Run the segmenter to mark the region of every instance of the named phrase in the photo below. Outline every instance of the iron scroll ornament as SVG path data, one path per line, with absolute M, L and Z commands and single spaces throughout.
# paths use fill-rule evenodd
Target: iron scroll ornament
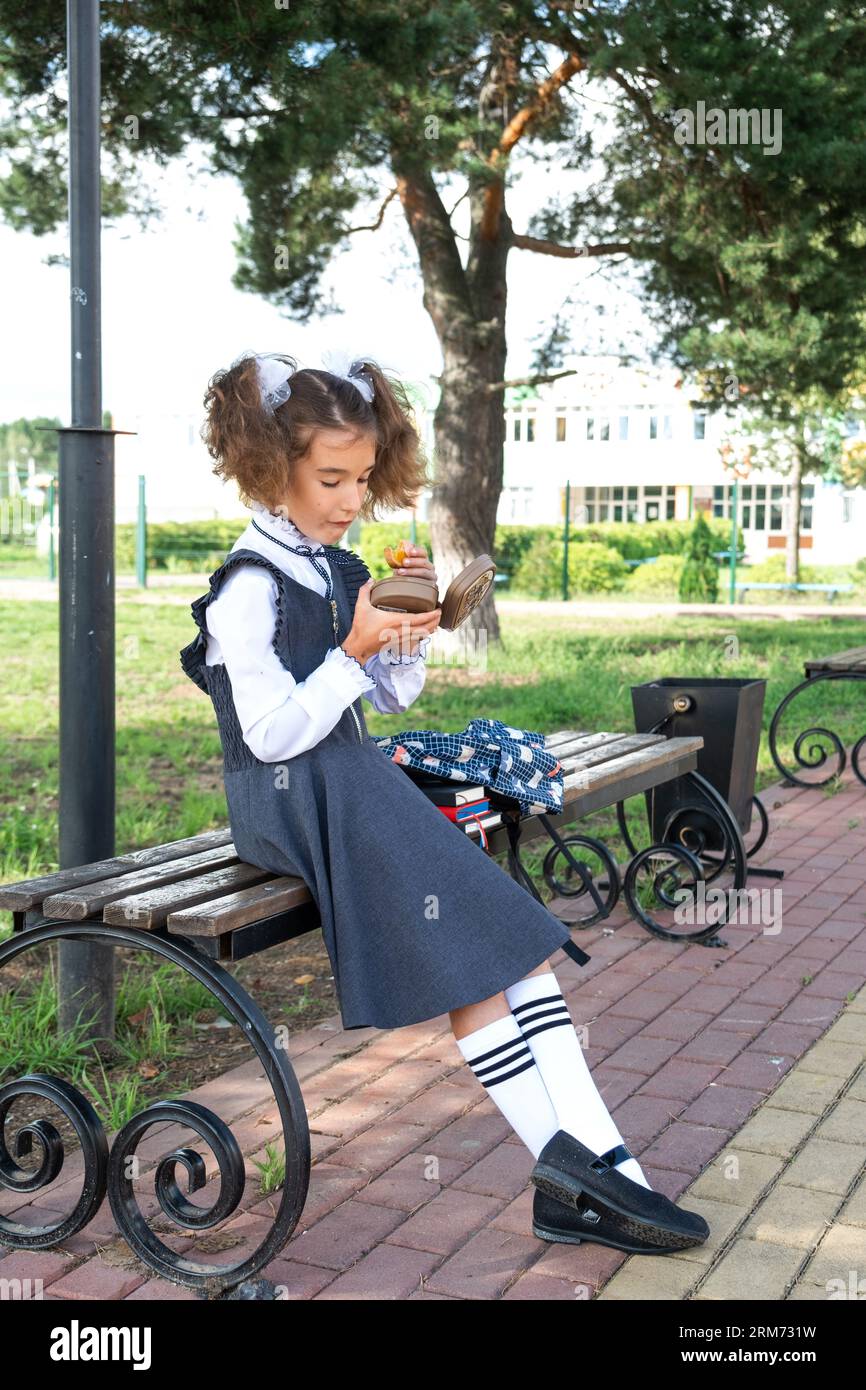
M 729 903 L 712 923 L 700 926 L 693 931 L 672 931 L 655 921 L 638 900 L 637 875 L 641 868 L 652 865 L 654 857 L 666 852 L 671 859 L 678 859 L 691 875 L 695 893 L 699 880 L 709 884 L 729 866 L 733 876 L 733 889 L 737 891 L 745 886 L 748 873 L 747 853 L 738 823 L 727 803 L 712 783 L 695 771 L 684 774 L 684 780 L 695 788 L 699 798 L 694 804 L 677 807 L 666 819 L 661 842 L 638 852 L 629 834 L 623 802 L 617 803 L 617 819 L 621 835 L 632 858 L 628 866 L 623 884 L 623 894 L 633 915 L 653 934 L 662 939 L 676 941 L 688 940 L 710 946 L 723 945 L 715 933 L 729 921 Z M 677 880 L 674 867 L 669 865 L 654 875 L 653 888 L 657 900 L 668 908 L 678 905 L 666 886 L 668 882 L 681 889 L 685 886 Z M 703 853 L 701 820 L 705 819 L 712 822 L 722 835 L 723 851 L 720 858 Z M 707 879 L 704 865 L 716 866 Z M 766 832 L 762 821 L 760 844 Z
M 779 725 L 786 709 L 803 690 L 815 688 L 818 682 L 844 680 L 866 681 L 866 671 L 820 671 L 797 685 L 781 700 L 774 713 L 770 726 L 768 738 L 770 753 L 775 765 L 787 783 L 809 789 L 824 786 L 844 770 L 846 763 L 846 752 L 841 740 L 835 732 L 820 725 L 812 726 L 799 733 L 793 744 L 793 755 L 799 768 L 821 768 L 830 756 L 816 741 L 810 745 L 807 756 L 803 756 L 804 743 L 810 739 L 826 738 L 833 746 L 833 755 L 838 761 L 838 767 L 824 778 L 808 781 L 798 777 L 786 768 L 778 752 L 778 737 Z M 866 787 L 866 775 L 860 766 L 860 757 L 866 744 L 866 735 L 862 735 L 851 749 L 851 767 L 857 779 Z
M 219 1195 L 210 1207 L 191 1203 L 177 1185 L 176 1168 L 186 1169 L 190 1193 L 205 1187 L 207 1167 L 198 1150 L 186 1144 L 161 1157 L 155 1168 L 155 1194 L 163 1213 L 183 1230 L 209 1229 L 236 1210 L 245 1189 L 244 1157 L 227 1123 L 203 1105 L 187 1100 L 156 1102 L 128 1121 L 109 1146 L 100 1120 L 90 1103 L 65 1080 L 42 1073 L 31 1073 L 0 1087 L 0 1190 L 41 1191 L 58 1177 L 64 1162 L 63 1139 L 52 1122 L 42 1119 L 21 1126 L 11 1145 L 17 1159 L 32 1151 L 34 1143 L 41 1149 L 41 1163 L 37 1169 L 21 1169 L 6 1145 L 3 1122 L 16 1096 L 41 1095 L 58 1106 L 72 1123 L 81 1143 L 84 1165 L 83 1190 L 73 1211 L 61 1221 L 37 1227 L 23 1226 L 0 1214 L 0 1244 L 19 1249 L 44 1249 L 58 1244 L 91 1221 L 107 1192 L 116 1225 L 134 1253 L 161 1277 L 197 1290 L 205 1297 L 217 1297 L 237 1288 L 264 1288 L 248 1281 L 283 1249 L 301 1217 L 308 1191 L 311 1159 L 309 1129 L 303 1097 L 285 1048 L 276 1045 L 274 1030 L 257 1004 L 223 967 L 177 937 L 119 926 L 64 921 L 24 928 L 0 946 L 0 969 L 26 950 L 52 940 L 69 938 L 148 951 L 182 968 L 203 985 L 239 1027 L 260 1060 L 274 1094 L 282 1125 L 286 1162 L 280 1205 L 270 1229 L 254 1251 L 233 1265 L 216 1266 L 194 1261 L 175 1251 L 151 1229 L 139 1205 L 130 1174 L 138 1147 L 152 1127 L 170 1121 L 197 1134 L 213 1148 L 219 1175 Z

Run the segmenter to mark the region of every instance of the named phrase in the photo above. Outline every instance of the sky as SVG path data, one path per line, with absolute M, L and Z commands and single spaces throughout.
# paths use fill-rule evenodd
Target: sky
M 203 415 L 202 398 L 210 376 L 245 350 L 288 352 L 306 366 L 318 365 L 324 349 L 345 347 L 355 355 L 369 354 L 401 378 L 423 382 L 442 369 L 438 339 L 421 301 L 422 289 L 415 251 L 397 198 L 391 201 L 378 232 L 362 232 L 349 237 L 349 249 L 333 258 L 321 284 L 344 310 L 299 326 L 279 307 L 233 287 L 235 222 L 249 220 L 245 199 L 233 179 L 201 172 L 205 152 L 190 151 L 165 169 L 152 164 L 148 185 L 165 211 L 143 229 L 132 216 L 104 228 L 102 239 L 102 321 L 103 407 L 113 412 L 115 429 L 142 412 Z M 68 255 L 67 228 L 41 239 L 0 224 L 0 255 L 4 269 L 6 312 L 0 375 L 0 421 L 47 414 L 70 424 L 69 359 L 69 268 L 44 264 L 50 254 Z M 591 306 L 599 295 L 607 299 L 603 311 L 575 312 L 585 351 L 603 350 L 609 325 L 640 324 L 640 309 L 636 298 L 613 284 L 625 284 L 625 273 L 606 270 L 607 282 L 597 273 L 599 262 L 572 262 L 514 249 L 509 258 L 508 375 L 523 375 L 529 367 L 533 340 L 576 285 L 586 285 Z M 551 174 L 540 165 L 527 163 L 507 197 L 514 228 L 524 230 L 536 206 L 551 193 Z M 468 213 L 465 199 L 453 221 L 459 233 L 466 234 Z M 554 186 L 563 194 L 574 175 L 563 173 Z M 373 220 L 361 204 L 352 220 L 361 224 Z M 463 188 L 458 183 L 445 206 L 453 206 Z M 384 170 L 382 194 L 391 186 Z

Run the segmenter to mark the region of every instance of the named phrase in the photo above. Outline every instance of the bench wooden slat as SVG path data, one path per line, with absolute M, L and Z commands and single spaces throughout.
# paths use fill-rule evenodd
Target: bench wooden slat
M 65 920 L 79 920 L 100 915 L 107 903 L 140 891 L 155 889 L 209 870 L 240 863 L 233 843 L 230 839 L 224 847 L 143 868 L 102 880 L 75 890 L 49 896 L 43 903 L 43 914 Z
M 633 734 L 615 742 L 585 751 L 580 752 L 572 756 L 562 759 L 564 773 L 576 771 L 582 768 L 587 768 L 614 761 L 627 755 L 666 742 L 664 736 L 659 734 Z
M 290 876 L 277 876 L 246 889 L 223 896 L 211 902 L 170 912 L 167 919 L 167 932 L 187 936 L 216 936 L 283 911 L 288 911 L 313 900 L 308 888 L 302 879 Z
M 0 908 L 17 912 L 26 911 L 38 905 L 50 895 L 61 894 L 98 881 L 116 877 L 126 871 L 170 862 L 196 852 L 209 850 L 232 842 L 230 829 L 207 831 L 195 836 L 154 846 L 107 859 L 60 870 L 56 873 L 0 886 Z
M 617 742 L 628 735 L 624 733 L 590 733 L 575 731 L 561 731 L 545 738 L 545 749 L 561 759 L 564 753 L 587 750 Z
M 703 738 L 695 736 L 681 738 L 663 739 L 654 745 L 631 752 L 585 769 L 578 769 L 565 778 L 563 782 L 577 787 L 578 792 L 608 787 L 615 792 L 617 782 L 622 780 L 625 774 L 631 775 L 676 762 L 683 752 L 699 751 L 703 746 Z M 611 802 L 620 799 L 614 795 Z M 578 799 L 573 796 L 569 800 Z
M 805 672 L 831 670 L 866 669 L 866 646 L 862 646 L 835 653 L 823 658 L 808 660 L 804 663 Z
M 233 866 L 217 868 L 207 873 L 185 878 L 158 888 L 117 898 L 106 904 L 103 911 L 103 921 L 111 925 L 130 925 L 147 932 L 164 926 L 169 913 L 173 910 L 202 904 L 273 877 L 270 871 L 238 860 Z

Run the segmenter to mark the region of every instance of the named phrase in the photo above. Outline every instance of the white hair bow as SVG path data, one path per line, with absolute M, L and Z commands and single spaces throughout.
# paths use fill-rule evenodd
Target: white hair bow
M 343 349 L 335 349 L 323 353 L 323 367 L 332 374 L 351 381 L 357 388 L 368 403 L 372 403 L 374 396 L 374 389 L 372 383 L 362 375 L 364 368 L 363 359 L 350 359 L 348 352 Z
M 255 358 L 262 402 L 263 406 L 272 413 L 291 396 L 289 380 L 295 369 L 277 356 L 256 354 Z M 367 402 L 372 403 L 374 396 L 373 384 L 363 375 L 364 364 L 362 359 L 349 359 L 349 354 L 340 348 L 323 354 L 325 370 L 352 382 Z

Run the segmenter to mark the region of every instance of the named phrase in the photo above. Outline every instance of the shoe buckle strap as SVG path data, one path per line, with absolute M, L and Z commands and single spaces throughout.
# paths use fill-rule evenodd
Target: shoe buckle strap
M 594 1171 L 602 1172 L 614 1167 L 630 1158 L 634 1157 L 625 1144 L 621 1143 L 613 1147 L 593 1160 L 590 1166 Z

